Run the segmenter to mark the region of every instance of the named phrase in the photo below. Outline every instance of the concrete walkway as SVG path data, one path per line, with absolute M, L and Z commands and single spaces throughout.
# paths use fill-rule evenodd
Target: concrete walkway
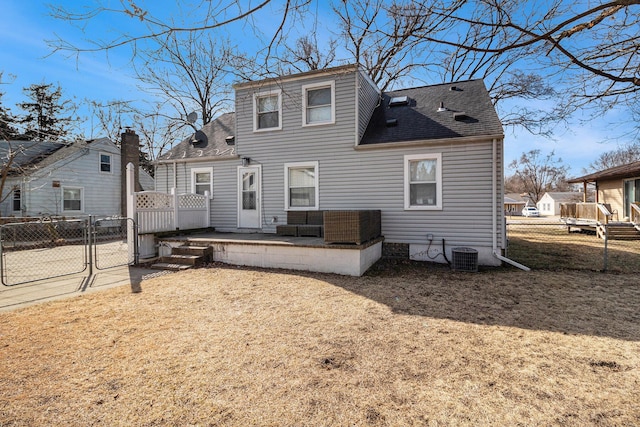
M 99 270 L 91 276 L 86 272 L 55 278 L 31 282 L 9 287 L 0 285 L 0 312 L 12 310 L 46 301 L 71 297 L 85 293 L 97 291 L 117 286 L 130 285 L 133 293 L 141 291 L 140 284 L 143 280 L 167 273 L 168 272 L 128 266 L 122 266 L 103 270 Z

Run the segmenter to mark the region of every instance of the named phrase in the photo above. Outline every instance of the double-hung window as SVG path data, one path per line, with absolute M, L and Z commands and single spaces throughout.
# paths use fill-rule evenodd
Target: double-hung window
M 408 155 L 404 156 L 404 171 L 405 175 L 404 184 L 404 189 L 405 209 L 410 210 L 442 210 L 442 164 L 440 152 L 435 154 L 413 155 Z
M 196 168 L 191 170 L 191 189 L 193 193 L 204 195 L 206 190 L 209 192 L 209 196 L 212 197 L 213 193 L 213 172 L 212 168 Z
M 104 153 L 100 153 L 99 155 L 100 163 L 99 168 L 100 166 L 100 172 L 103 173 L 111 173 L 112 171 L 112 157 L 110 154 Z
M 303 163 L 289 163 L 285 164 L 285 198 L 286 204 L 285 208 L 288 210 L 303 210 L 318 209 L 318 196 L 319 192 L 318 185 L 318 162 L 305 162 Z
M 21 192 L 20 188 L 16 188 L 13 190 L 12 209 L 14 212 L 19 211 L 21 211 Z
M 265 94 L 256 94 L 254 98 L 254 131 L 273 130 L 282 129 L 281 91 L 276 91 Z
M 82 211 L 82 198 L 83 188 L 76 188 L 66 187 L 62 189 L 63 199 L 63 211 Z
M 335 83 L 333 82 L 307 85 L 302 87 L 303 95 L 303 126 L 317 125 L 322 124 L 331 124 L 335 122 Z

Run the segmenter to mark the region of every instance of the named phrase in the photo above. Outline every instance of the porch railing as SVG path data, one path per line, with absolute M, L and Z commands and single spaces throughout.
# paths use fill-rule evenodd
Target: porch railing
M 588 221 L 593 221 L 605 224 L 609 222 L 616 213 L 612 211 L 610 204 L 600 203 L 560 203 L 560 214 L 562 219 L 568 219 Z
M 210 208 L 208 191 L 203 195 L 190 193 L 180 194 L 171 194 L 152 191 L 134 192 L 134 205 L 137 218 L 139 234 L 147 233 L 204 228 L 209 227 Z
M 640 202 L 636 202 L 631 204 L 631 212 L 630 221 L 636 225 L 640 225 Z

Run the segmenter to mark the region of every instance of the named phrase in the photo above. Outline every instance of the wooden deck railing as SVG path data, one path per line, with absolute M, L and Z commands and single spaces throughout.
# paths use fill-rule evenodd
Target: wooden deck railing
M 610 204 L 600 203 L 560 203 L 561 217 L 563 219 L 570 219 L 586 221 L 592 221 L 607 224 L 612 218 L 614 214 L 612 211 Z
M 630 221 L 636 225 L 640 225 L 640 202 L 636 202 L 631 204 Z

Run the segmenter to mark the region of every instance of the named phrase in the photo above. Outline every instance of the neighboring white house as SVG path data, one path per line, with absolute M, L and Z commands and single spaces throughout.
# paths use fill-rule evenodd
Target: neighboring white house
M 575 192 L 547 192 L 541 197 L 536 206 L 541 215 L 546 215 L 551 216 L 560 215 L 560 203 L 572 203 L 581 202 L 583 199 L 583 193 Z
M 497 265 L 505 244 L 503 200 L 503 130 L 484 83 L 476 80 L 419 87 L 382 93 L 358 65 L 349 65 L 235 85 L 235 112 L 222 115 L 160 157 L 156 165 L 156 189 L 162 192 L 211 192 L 210 224 L 219 231 L 275 233 L 277 225 L 286 223 L 287 212 L 298 210 L 381 210 L 384 244 L 404 245 L 413 259 L 445 261 L 438 254 L 443 246 L 448 257 L 453 246 L 477 248 L 479 264 Z
M 121 214 L 121 195 L 122 181 L 120 149 L 106 137 L 97 140 L 68 143 L 21 141 L 0 141 L 0 154 L 6 162 L 9 151 L 19 153 L 9 167 L 9 172 L 4 188 L 5 199 L 0 204 L 0 215 L 15 217 L 51 215 L 70 216 L 84 215 L 109 216 Z M 143 189 L 154 189 L 153 178 L 147 173 L 141 170 L 139 179 Z

